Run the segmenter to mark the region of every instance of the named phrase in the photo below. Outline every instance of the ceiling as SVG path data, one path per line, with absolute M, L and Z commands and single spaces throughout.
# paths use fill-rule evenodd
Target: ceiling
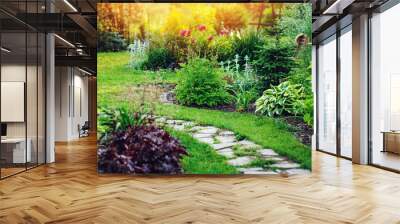
M 389 0 L 313 0 L 313 43 L 315 44 L 328 37 L 335 33 L 339 29 L 341 29 L 346 26 L 352 23 L 352 18 L 359 16 L 361 14 L 366 13 L 374 10 L 388 1 Z
M 42 33 L 49 32 L 57 34 L 55 41 L 56 65 L 64 66 L 64 65 L 80 67 L 94 74 L 96 73 L 96 56 L 97 42 L 96 37 L 97 17 L 96 6 L 97 0 L 0 0 L 0 22 L 4 40 L 3 45 L 14 50 L 8 55 L 11 59 L 11 56 L 26 55 L 25 48 L 25 35 L 18 35 L 18 33 L 29 31 Z M 36 46 L 28 44 L 27 51 L 29 55 L 36 51 Z

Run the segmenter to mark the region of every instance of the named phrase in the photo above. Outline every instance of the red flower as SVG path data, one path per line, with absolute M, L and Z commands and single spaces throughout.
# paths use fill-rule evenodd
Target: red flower
M 181 38 L 182 37 L 186 37 L 190 36 L 191 32 L 190 30 L 181 30 L 180 33 Z
M 200 25 L 197 27 L 199 31 L 205 31 L 206 30 L 206 26 L 204 25 Z
M 207 39 L 209 42 L 213 40 L 213 36 L 211 34 Z

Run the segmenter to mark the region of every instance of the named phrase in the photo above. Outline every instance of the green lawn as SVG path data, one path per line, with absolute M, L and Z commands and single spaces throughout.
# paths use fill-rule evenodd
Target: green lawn
M 158 114 L 165 115 L 174 118 L 195 121 L 202 124 L 207 124 L 222 128 L 226 128 L 259 144 L 266 148 L 271 148 L 281 155 L 285 156 L 301 164 L 303 168 L 311 169 L 311 151 L 309 147 L 300 143 L 282 122 L 276 119 L 258 116 L 246 113 L 230 112 L 193 108 L 176 105 L 159 105 L 155 108 Z M 126 91 L 131 87 L 140 84 L 145 84 L 154 83 L 155 78 L 158 74 L 156 72 L 140 71 L 135 71 L 127 66 L 129 59 L 129 54 L 124 52 L 122 53 L 99 53 L 98 58 L 98 105 L 105 106 L 133 105 L 135 103 L 128 101 L 136 98 L 127 96 Z M 177 82 L 177 78 L 175 74 L 171 72 L 166 72 L 162 78 L 163 82 L 168 83 L 173 83 Z M 184 138 L 183 134 L 177 137 Z
M 177 83 L 177 77 L 175 73 L 171 71 L 167 70 L 159 71 L 141 71 L 135 70 L 129 67 L 129 62 L 130 56 L 128 52 L 108 52 L 106 53 L 98 53 L 97 58 L 97 66 L 99 73 L 98 79 L 99 89 L 103 87 L 102 85 L 117 85 L 120 87 L 125 85 L 140 84 L 149 84 L 162 81 L 164 83 Z
M 195 139 L 185 132 L 168 129 L 168 131 L 173 137 L 177 138 L 186 149 L 189 155 L 184 157 L 181 161 L 183 170 L 185 174 L 237 174 L 239 173 L 235 167 L 227 164 L 227 160 L 225 157 L 218 154 L 208 145 L 200 142 Z

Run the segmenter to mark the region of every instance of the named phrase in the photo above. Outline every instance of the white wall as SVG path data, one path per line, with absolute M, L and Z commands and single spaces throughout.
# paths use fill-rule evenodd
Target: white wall
M 5 64 L 1 66 L 1 81 L 12 81 L 25 82 L 25 77 L 26 71 L 25 63 L 24 65 L 14 64 Z M 7 125 L 7 136 L 10 137 L 25 137 L 25 122 L 8 122 Z M 1 110 L 7 110 L 7 108 L 1 108 Z
M 78 125 L 83 125 L 85 121 L 88 121 L 88 78 L 81 72 L 78 69 L 70 67 L 56 67 L 56 76 L 55 107 L 55 125 L 56 129 L 55 136 L 55 141 L 68 141 L 79 138 Z

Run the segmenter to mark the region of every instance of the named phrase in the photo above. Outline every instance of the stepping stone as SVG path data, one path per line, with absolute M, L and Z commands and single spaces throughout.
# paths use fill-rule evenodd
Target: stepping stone
M 180 131 L 184 130 L 184 126 L 182 125 L 172 125 L 172 128 L 176 130 Z
M 272 161 L 279 162 L 286 161 L 286 159 L 282 157 L 276 156 L 264 156 L 263 158 L 266 160 L 270 160 Z
M 260 171 L 264 171 L 264 169 L 260 167 L 251 167 L 249 168 L 239 168 L 238 170 L 241 172 L 247 172 L 245 171 L 251 172 Z
M 231 143 L 236 142 L 236 138 L 233 136 L 220 135 L 215 137 L 219 142 L 224 143 Z
M 195 126 L 191 128 L 190 131 L 195 132 L 202 130 L 204 128 L 201 126 Z
M 196 138 L 197 140 L 203 143 L 210 144 L 208 145 L 213 144 L 214 140 L 213 138 Z
M 156 118 L 155 121 L 161 123 L 165 123 L 166 122 L 166 118 L 160 117 L 158 118 Z
M 193 136 L 193 137 L 198 139 L 199 138 L 212 138 L 213 136 L 213 134 L 204 134 L 199 133 L 191 135 Z
M 289 175 L 309 175 L 312 173 L 308 170 L 304 169 L 289 169 L 285 170 L 288 174 Z
M 187 126 L 193 126 L 196 124 L 193 122 L 188 121 L 181 124 L 186 127 Z
M 243 149 L 256 148 L 261 148 L 261 146 L 256 144 L 253 142 L 247 140 L 243 140 L 236 143 Z
M 207 127 L 203 127 L 202 129 L 198 131 L 198 133 L 205 134 L 215 134 L 217 133 L 219 129 L 214 127 L 208 126 Z
M 235 143 L 220 143 L 216 144 L 212 144 L 212 146 L 215 150 L 219 150 L 232 147 L 234 144 Z
M 218 150 L 217 153 L 228 158 L 232 158 L 234 157 L 234 153 L 232 149 L 231 148 L 227 148 L 227 149 Z
M 278 173 L 274 171 L 270 170 L 257 170 L 253 171 L 251 170 L 247 170 L 242 172 L 244 173 L 242 174 L 253 175 L 277 175 Z
M 180 120 L 174 120 L 175 125 L 176 124 L 181 125 L 186 121 Z
M 273 167 L 280 169 L 292 169 L 299 168 L 300 166 L 299 164 L 291 162 L 285 161 L 286 162 L 282 162 L 274 164 L 273 163 Z
M 221 136 L 234 136 L 235 135 L 234 132 L 230 131 L 223 131 L 218 134 Z
M 272 156 L 278 156 L 278 154 L 274 151 L 271 149 L 263 149 L 258 151 L 261 155 L 265 157 Z
M 166 123 L 169 124 L 175 124 L 175 120 L 166 120 Z
M 253 157 L 245 156 L 243 157 L 239 157 L 235 159 L 230 160 L 229 159 L 228 164 L 235 166 L 241 166 L 249 164 L 254 158 Z
M 163 103 L 167 104 L 171 104 L 174 102 L 170 100 L 169 97 L 171 93 L 169 92 L 165 92 L 161 94 L 160 97 L 160 102 Z

